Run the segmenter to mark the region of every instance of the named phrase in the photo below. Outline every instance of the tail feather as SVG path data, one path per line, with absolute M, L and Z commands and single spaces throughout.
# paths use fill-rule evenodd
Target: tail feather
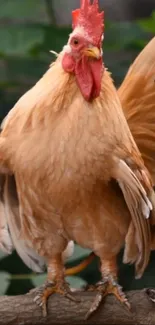
M 149 171 L 153 179 L 154 186 L 155 184 L 155 36 L 143 50 L 136 59 L 130 68 L 122 84 L 118 90 L 118 92 L 126 118 L 128 122 L 131 132 L 144 160 L 145 164 Z

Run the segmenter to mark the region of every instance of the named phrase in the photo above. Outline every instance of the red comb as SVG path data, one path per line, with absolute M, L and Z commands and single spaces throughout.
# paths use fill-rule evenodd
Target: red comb
M 81 8 L 77 9 L 72 12 L 72 23 L 73 29 L 78 26 L 82 26 L 93 41 L 94 45 L 98 45 L 101 43 L 101 39 L 104 29 L 104 25 L 103 20 L 104 16 L 104 12 L 99 12 L 99 7 L 98 0 L 94 0 L 92 4 L 91 5 L 90 0 L 81 0 Z

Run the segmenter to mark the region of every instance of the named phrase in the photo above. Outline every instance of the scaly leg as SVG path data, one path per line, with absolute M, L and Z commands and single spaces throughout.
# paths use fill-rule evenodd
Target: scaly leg
M 117 299 L 122 303 L 125 304 L 130 310 L 130 305 L 125 295 L 122 290 L 121 286 L 118 284 L 117 279 L 117 265 L 116 258 L 114 258 L 110 260 L 105 260 L 101 259 L 101 267 L 102 281 L 101 281 L 94 286 L 91 287 L 87 290 L 92 291 L 98 291 L 98 292 L 94 301 L 90 309 L 86 315 L 86 319 L 88 319 L 92 313 L 94 313 L 98 308 L 105 297 L 110 294 L 114 294 Z
M 58 293 L 73 301 L 78 302 L 78 301 L 72 294 L 70 290 L 69 286 L 67 282 L 65 282 L 64 275 L 64 266 L 63 266 L 61 254 L 53 258 L 49 261 L 48 266 L 47 280 L 45 284 L 38 288 L 32 291 L 37 293 L 37 294 L 34 299 L 35 302 L 41 307 L 43 312 L 43 316 L 46 317 L 47 315 L 47 301 L 50 295 L 55 294 L 53 293 Z

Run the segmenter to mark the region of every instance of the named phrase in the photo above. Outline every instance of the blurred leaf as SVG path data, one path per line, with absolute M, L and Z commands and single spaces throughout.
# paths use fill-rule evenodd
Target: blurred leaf
M 6 73 L 6 68 L 5 61 L 2 59 L 0 59 L 0 86 L 6 83 L 7 82 L 8 82 L 7 76 Z
M 10 80 L 19 82 L 24 82 L 28 84 L 32 84 L 34 81 L 35 80 L 39 79 L 42 75 L 47 69 L 50 63 L 43 62 L 42 60 L 30 58 L 13 58 L 9 57 L 7 60 L 6 64 L 7 68 L 6 69 L 8 77 Z
M 0 61 L 1 72 L 0 77 L 0 86 L 4 88 L 10 87 L 11 85 L 15 87 L 16 86 L 18 86 L 18 90 L 21 84 L 25 84 L 28 87 L 32 86 L 42 75 L 47 69 L 50 63 L 50 59 L 47 63 L 39 59 L 29 58 L 24 58 L 14 57 L 8 56 L 4 61 L 4 59 Z
M 4 295 L 9 285 L 9 273 L 5 272 L 0 272 L 0 295 Z
M 151 17 L 139 20 L 137 23 L 144 31 L 153 33 L 154 35 L 155 29 L 155 11 L 154 11 L 151 16 Z
M 48 52 L 51 50 L 53 50 L 59 52 L 61 51 L 64 45 L 66 45 L 69 37 L 70 31 L 71 33 L 71 28 L 66 28 L 68 27 L 63 28 L 54 26 L 44 26 L 44 35 L 45 33 L 44 41 L 41 48 L 44 52 Z
M 31 279 L 34 286 L 37 287 L 45 283 L 46 279 L 47 279 L 47 275 L 45 274 L 41 274 L 43 275 L 37 275 L 33 277 L 31 278 L 33 279 Z
M 4 257 L 8 256 L 9 255 L 1 251 L 0 252 L 0 260 Z
M 139 40 L 144 38 L 145 33 L 141 29 L 136 22 L 121 22 L 119 23 L 107 23 L 107 25 L 104 44 L 107 49 L 113 49 L 118 50 L 128 48 L 132 46 L 133 47 Z
M 30 19 L 35 18 L 45 11 L 45 1 L 41 0 L 1 0 L 0 3 L 0 16 L 1 20 L 3 18 L 18 19 L 23 19 L 27 18 Z
M 15 25 L 17 26 L 9 26 L 5 27 L 1 26 L 0 31 L 0 53 L 4 55 L 18 55 L 18 56 L 22 55 L 26 55 L 35 46 L 42 43 L 44 38 L 44 30 L 35 26 L 19 26 Z
M 67 279 L 66 280 L 70 285 L 71 287 L 76 288 L 81 288 L 87 284 L 87 282 L 83 279 L 79 277 L 75 276 L 69 276 L 65 278 Z M 37 287 L 45 283 L 45 282 L 47 278 L 46 274 L 42 274 L 44 275 L 39 275 L 35 276 L 32 278 L 31 279 L 34 286 Z
M 87 285 L 87 282 L 83 279 L 77 276 L 68 276 L 67 278 L 66 276 L 66 281 L 69 283 L 72 288 L 81 288 Z

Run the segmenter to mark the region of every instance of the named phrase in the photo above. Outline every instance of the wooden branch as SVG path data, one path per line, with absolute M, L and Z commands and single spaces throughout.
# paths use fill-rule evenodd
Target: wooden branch
M 144 290 L 142 291 L 132 291 L 127 293 L 127 295 L 131 304 L 131 311 L 129 311 L 123 306 L 112 296 L 107 297 L 105 303 L 100 308 L 88 321 L 84 321 L 84 317 L 90 306 L 95 296 L 95 293 L 85 292 L 76 293 L 75 296 L 82 298 L 80 303 L 74 303 L 58 295 L 54 295 L 49 299 L 48 308 L 48 317 L 44 318 L 41 315 L 41 310 L 33 301 L 34 295 L 30 294 L 19 296 L 10 297 L 8 296 L 0 297 L 0 325 L 8 324 L 11 325 L 58 325 L 62 324 L 73 325 L 95 324 L 100 325 L 109 325 L 113 324 L 118 325 L 155 325 L 155 304 L 149 300 Z

